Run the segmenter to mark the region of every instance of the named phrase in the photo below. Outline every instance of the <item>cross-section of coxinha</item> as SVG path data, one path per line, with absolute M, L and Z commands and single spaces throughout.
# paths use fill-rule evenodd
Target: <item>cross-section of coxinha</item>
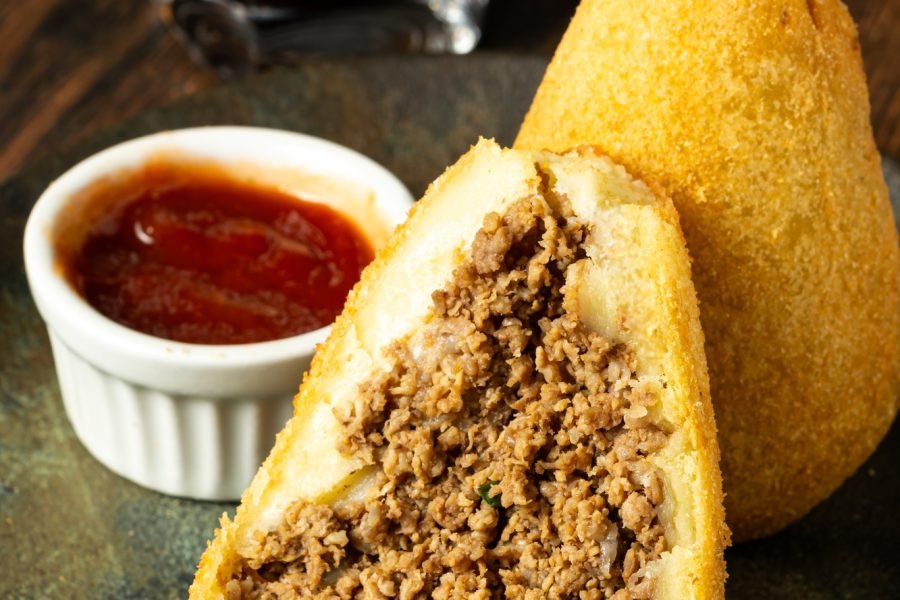
M 870 455 L 893 421 L 900 398 L 900 254 L 896 229 L 869 122 L 868 98 L 854 24 L 839 0 L 584 0 L 557 50 L 515 143 L 518 148 L 563 150 L 581 144 L 596 144 L 635 175 L 662 185 L 678 209 L 691 257 L 707 346 L 712 394 L 719 429 L 728 519 L 737 540 L 775 532 L 825 498 Z
M 384 251 L 364 273 L 295 398 L 295 413 L 245 495 L 233 521 L 225 520 L 203 556 L 190 598 L 461 598 L 702 599 L 723 597 L 725 529 L 717 446 L 698 311 L 687 252 L 673 205 L 608 159 L 586 148 L 565 155 L 507 150 L 483 140 L 435 181 Z

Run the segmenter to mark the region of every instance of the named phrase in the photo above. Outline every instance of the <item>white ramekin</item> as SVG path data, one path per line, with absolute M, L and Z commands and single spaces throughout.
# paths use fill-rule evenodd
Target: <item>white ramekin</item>
M 36 304 L 48 328 L 65 409 L 79 439 L 100 462 L 123 477 L 163 493 L 201 499 L 222 500 L 238 498 L 273 444 L 274 438 L 290 415 L 292 398 L 317 344 L 325 340 L 329 327 L 278 341 L 237 345 L 203 345 L 179 343 L 146 335 L 119 325 L 96 311 L 72 288 L 59 269 L 53 237 L 71 199 L 90 186 L 120 172 L 138 169 L 150 158 L 167 152 L 254 173 L 253 179 L 276 185 L 308 200 L 330 203 L 328 196 L 317 197 L 325 184 L 365 191 L 370 210 L 366 216 L 349 214 L 366 233 L 379 229 L 381 238 L 405 217 L 413 199 L 401 182 L 374 161 L 337 144 L 301 134 L 246 127 L 209 127 L 159 133 L 117 145 L 82 161 L 51 184 L 34 206 L 25 230 L 24 253 L 28 281 Z M 311 190 L 304 189 L 305 181 L 316 182 Z

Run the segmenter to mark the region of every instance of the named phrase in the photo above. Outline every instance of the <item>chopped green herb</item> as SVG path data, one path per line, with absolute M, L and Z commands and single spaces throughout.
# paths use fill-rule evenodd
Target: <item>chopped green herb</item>
M 477 488 L 477 492 L 488 505 L 493 508 L 496 508 L 500 506 L 500 495 L 492 496 L 488 495 L 489 490 L 495 485 L 499 483 L 499 481 L 489 481 Z

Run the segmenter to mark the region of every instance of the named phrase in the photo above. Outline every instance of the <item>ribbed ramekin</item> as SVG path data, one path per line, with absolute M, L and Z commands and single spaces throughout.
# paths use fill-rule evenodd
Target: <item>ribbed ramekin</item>
M 405 217 L 413 199 L 405 187 L 384 168 L 354 151 L 320 139 L 294 133 L 243 127 L 210 127 L 160 133 L 117 145 L 79 163 L 50 185 L 33 208 L 25 230 L 24 255 L 29 284 L 38 310 L 47 324 L 65 409 L 79 439 L 94 457 L 116 473 L 146 487 L 172 495 L 211 500 L 237 499 L 272 446 L 275 436 L 290 416 L 292 398 L 317 344 L 327 338 L 328 327 L 294 337 L 268 342 L 234 345 L 186 344 L 149 336 L 116 323 L 97 312 L 74 290 L 61 271 L 53 236 L 72 199 L 105 177 L 140 167 L 148 158 L 169 152 L 232 168 L 249 168 L 267 185 L 280 183 L 260 173 L 292 174 L 281 188 L 313 201 L 329 202 L 328 196 L 302 189 L 304 178 L 314 178 L 320 192 L 324 181 L 365 191 L 371 205 L 368 217 L 348 214 L 376 243 Z M 346 206 L 336 206 L 337 210 L 352 211 Z

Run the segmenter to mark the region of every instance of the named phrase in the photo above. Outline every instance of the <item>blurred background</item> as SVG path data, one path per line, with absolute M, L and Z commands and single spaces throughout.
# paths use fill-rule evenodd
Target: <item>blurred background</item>
M 95 130 L 194 92 L 252 76 L 254 72 L 292 64 L 325 54 L 506 52 L 550 57 L 575 8 L 574 0 L 30 0 L 0 0 L 0 181 L 50 152 L 68 145 Z M 869 82 L 876 139 L 882 151 L 897 158 L 900 151 L 900 0 L 845 0 L 859 27 L 862 50 Z

